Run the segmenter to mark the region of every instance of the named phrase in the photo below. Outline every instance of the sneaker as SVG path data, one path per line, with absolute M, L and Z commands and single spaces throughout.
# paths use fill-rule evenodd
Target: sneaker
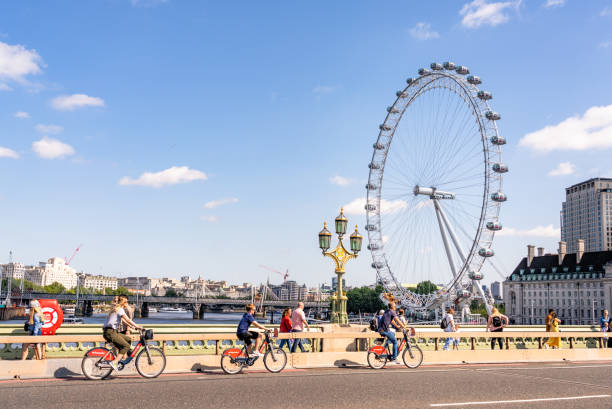
M 258 351 L 254 351 L 250 353 L 250 356 L 256 357 L 260 357 L 264 355 L 262 354 Z
M 124 366 L 131 362 L 132 361 L 132 357 L 129 356 L 124 359 L 119 361 L 119 363 L 120 363 Z
M 399 359 L 397 359 L 391 362 L 396 365 L 403 365 L 402 361 L 401 363 Z

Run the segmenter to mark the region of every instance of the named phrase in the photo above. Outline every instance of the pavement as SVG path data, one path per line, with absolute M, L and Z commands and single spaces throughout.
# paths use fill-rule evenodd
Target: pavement
M 145 379 L 133 376 L 121 376 L 102 381 L 89 381 L 82 378 L 12 380 L 0 381 L 0 407 L 4 409 L 20 408 L 143 408 L 152 409 L 207 408 L 338 408 L 473 408 L 520 409 L 567 408 L 612 409 L 612 362 L 591 362 L 535 363 L 427 366 L 412 370 L 402 366 L 389 366 L 381 370 L 374 370 L 364 367 L 313 369 L 288 369 L 278 374 L 273 374 L 263 371 L 249 371 L 236 375 L 226 375 L 217 370 L 191 374 L 167 374 L 155 379 Z

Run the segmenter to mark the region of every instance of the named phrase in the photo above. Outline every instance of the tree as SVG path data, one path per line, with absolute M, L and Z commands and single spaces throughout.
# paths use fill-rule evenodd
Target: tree
M 416 288 L 415 291 L 418 294 L 429 294 L 434 292 L 437 290 L 437 286 L 433 283 L 431 281 L 427 280 L 428 281 L 423 281 L 418 283 Z
M 54 282 L 51 284 L 43 287 L 43 291 L 50 294 L 59 294 L 64 293 L 66 292 L 66 288 L 61 284 L 57 282 Z
M 128 296 L 132 295 L 132 293 L 129 289 L 120 286 L 115 290 L 113 295 L 124 295 Z
M 170 289 L 166 290 L 165 296 L 168 297 L 177 297 L 178 295 L 176 291 L 172 288 L 168 288 Z
M 348 298 L 347 305 L 347 311 L 353 313 L 374 313 L 381 309 L 385 309 L 385 306 L 378 296 L 384 291 L 383 286 L 378 286 L 374 289 L 364 286 L 365 287 L 356 288 L 349 290 L 346 294 Z

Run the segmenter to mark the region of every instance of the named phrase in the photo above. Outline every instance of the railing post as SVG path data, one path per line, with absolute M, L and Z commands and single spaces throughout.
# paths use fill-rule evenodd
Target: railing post
M 509 350 L 509 338 L 507 337 L 506 336 L 505 341 L 506 350 Z
M 475 339 L 474 337 L 470 337 L 471 346 L 471 350 L 475 350 Z
M 538 349 L 542 349 L 542 337 L 538 337 Z
M 161 341 L 162 345 L 160 346 L 162 346 L 162 350 L 165 355 L 166 353 L 166 341 Z
M 598 344 L 600 349 L 604 348 L 603 347 L 603 338 L 601 337 L 599 338 L 598 339 Z
M 570 350 L 571 349 L 573 349 L 573 337 L 569 337 Z
M 434 340 L 435 347 L 435 351 L 438 351 L 439 349 L 439 344 L 438 346 L 439 340 L 440 339 L 436 337 Z
M 220 340 L 215 340 L 215 354 L 218 355 L 219 355 L 220 344 Z

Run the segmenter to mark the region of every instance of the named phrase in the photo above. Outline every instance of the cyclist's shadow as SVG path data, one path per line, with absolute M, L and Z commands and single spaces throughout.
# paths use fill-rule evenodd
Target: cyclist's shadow
M 219 368 L 218 366 L 213 366 L 203 365 L 199 363 L 192 364 L 191 371 L 195 372 L 206 373 L 218 372 Z

